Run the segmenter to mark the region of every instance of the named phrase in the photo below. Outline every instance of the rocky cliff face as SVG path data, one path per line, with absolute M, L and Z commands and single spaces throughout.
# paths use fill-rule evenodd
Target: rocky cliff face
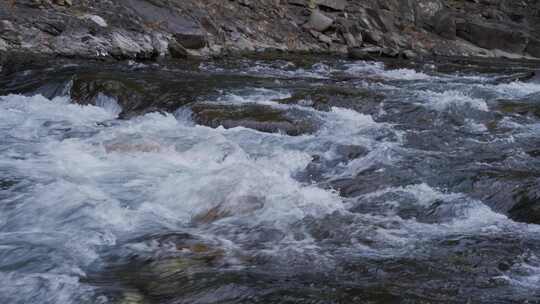
M 185 58 L 222 55 L 230 53 L 276 50 L 345 53 L 349 51 L 358 59 L 376 55 L 395 56 L 440 55 L 525 58 L 540 57 L 540 4 L 532 0 L 277 0 L 1 0 L 0 8 L 0 57 L 5 59 L 18 54 L 87 58 L 150 59 L 168 56 Z

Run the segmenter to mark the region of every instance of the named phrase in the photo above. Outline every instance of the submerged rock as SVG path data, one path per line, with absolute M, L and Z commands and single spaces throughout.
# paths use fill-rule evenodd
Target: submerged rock
M 89 278 L 89 280 L 114 280 L 116 284 L 121 284 L 126 287 L 119 292 L 112 288 L 110 297 L 117 300 L 117 304 L 134 304 L 168 300 L 184 296 L 187 291 L 197 286 L 197 279 L 210 279 L 206 274 L 211 269 L 224 263 L 225 253 L 218 243 L 206 240 L 200 237 L 185 233 L 169 233 L 153 236 L 139 243 L 140 245 L 151 246 L 153 251 L 145 253 L 140 253 L 132 257 L 126 264 L 112 265 L 102 273 L 97 274 Z
M 262 132 L 275 133 L 283 133 L 294 136 L 316 132 L 317 128 L 315 124 L 307 118 L 298 117 L 298 113 L 294 113 L 294 111 L 286 111 L 274 108 L 270 106 L 254 104 L 232 105 L 205 103 L 197 103 L 192 106 L 193 118 L 197 123 L 215 128 L 221 126 L 226 128 L 243 127 L 254 129 Z
M 291 97 L 279 100 L 280 103 L 289 104 L 294 104 L 302 106 L 311 107 L 323 111 L 330 111 L 332 107 L 342 107 L 356 110 L 363 113 L 373 114 L 377 112 L 383 97 L 375 92 L 365 89 L 339 86 L 335 85 L 327 85 L 319 87 L 295 90 Z

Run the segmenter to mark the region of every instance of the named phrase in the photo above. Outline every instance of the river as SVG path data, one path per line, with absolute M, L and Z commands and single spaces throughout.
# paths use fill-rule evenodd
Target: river
M 495 62 L 371 62 L 302 57 L 269 59 L 233 59 L 191 63 L 91 63 L 63 62 L 11 71 L 0 78 L 0 196 L 0 302 L 6 304 L 187 303 L 540 303 L 540 206 L 540 118 L 540 82 L 529 74 L 537 68 L 530 64 Z

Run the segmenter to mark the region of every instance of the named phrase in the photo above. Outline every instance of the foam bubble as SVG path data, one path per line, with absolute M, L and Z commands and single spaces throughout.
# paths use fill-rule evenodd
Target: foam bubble
M 447 109 L 451 106 L 468 106 L 475 109 L 482 111 L 488 111 L 489 109 L 486 101 L 480 98 L 475 98 L 471 97 L 460 91 L 450 90 L 442 92 L 436 92 L 427 90 L 419 93 L 418 96 L 425 100 L 427 106 L 439 111 L 443 111 Z

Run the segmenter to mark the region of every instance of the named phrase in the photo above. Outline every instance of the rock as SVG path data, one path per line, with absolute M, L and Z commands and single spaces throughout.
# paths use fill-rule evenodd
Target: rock
M 225 128 L 232 128 L 240 126 L 257 130 L 262 132 L 273 133 L 283 133 L 293 136 L 309 133 L 316 131 L 316 127 L 309 120 L 296 118 L 294 111 L 285 111 L 273 108 L 265 105 L 249 104 L 239 106 L 205 103 L 198 103 L 192 106 L 193 117 L 196 122 L 200 124 L 215 128 L 221 126 Z
M 364 29 L 369 31 L 390 32 L 395 31 L 395 27 L 394 22 L 396 17 L 393 13 L 379 9 L 365 8 L 359 11 L 358 21 L 360 26 Z
M 291 97 L 286 98 L 279 100 L 280 103 L 297 105 L 304 107 L 312 107 L 320 111 L 331 111 L 333 107 L 341 107 L 350 109 L 371 115 L 375 114 L 379 111 L 380 103 L 384 97 L 364 88 L 333 85 L 335 86 L 327 85 L 305 89 L 300 89 L 293 92 Z
M 0 37 L 9 42 L 15 43 L 19 43 L 20 39 L 21 39 L 20 36 L 19 32 L 11 21 L 7 20 L 1 20 L 0 23 Z
M 469 21 L 471 20 L 457 23 L 457 36 L 469 41 L 478 46 L 488 49 L 499 49 L 505 51 L 516 53 L 522 53 L 526 48 L 529 40 L 526 34 L 521 31 L 505 25 L 496 23 L 489 23 L 478 21 Z
M 349 33 L 344 33 L 343 36 L 345 40 L 348 47 L 359 47 L 361 43 L 361 39 L 358 43 L 358 41 L 353 34 Z M 361 38 L 361 36 L 359 37 Z
M 327 44 L 331 44 L 332 42 L 332 38 L 328 36 L 321 33 L 318 37 L 319 41 L 320 41 Z
M 154 48 L 152 44 L 152 39 L 150 36 L 142 35 L 135 35 L 128 32 L 122 31 L 112 32 L 112 36 L 111 47 L 112 45 L 111 55 L 119 59 L 133 58 L 140 59 L 150 59 L 157 56 L 157 52 Z
M 338 11 L 344 11 L 347 5 L 347 0 L 315 0 L 316 4 L 320 6 L 332 9 Z
M 89 14 L 90 15 L 85 15 L 84 18 L 92 21 L 96 24 L 101 27 L 107 27 L 108 25 L 106 21 L 101 17 L 97 15 L 93 15 Z
M 442 10 L 434 16 L 434 29 L 437 34 L 446 39 L 455 40 L 457 36 L 456 31 L 456 24 L 454 16 L 448 11 Z
M 498 84 L 502 84 L 514 82 L 518 81 L 521 82 L 530 81 L 534 82 L 534 80 L 538 77 L 538 73 L 533 71 L 528 71 L 530 72 L 523 72 L 515 73 L 511 75 L 498 77 L 494 82 L 494 83 Z
M 212 1 L 186 0 L 178 1 L 158 0 L 146 1 L 134 0 L 112 1 L 30 0 L 0 1 L 0 38 L 6 42 L 1 46 L 11 53 L 23 48 L 27 53 L 51 56 L 65 56 L 81 58 L 149 59 L 170 54 L 179 58 L 223 55 L 228 53 L 253 52 L 269 49 L 293 51 L 343 52 L 346 47 L 359 47 L 364 42 L 393 49 L 412 49 L 419 52 L 444 55 L 505 57 L 512 58 L 526 55 L 540 56 L 540 20 L 537 15 L 538 5 L 530 1 L 516 1 L 384 0 L 256 0 Z M 312 40 L 310 30 L 325 34 Z M 175 40 L 181 47 L 168 41 Z
M 8 45 L 6 41 L 1 38 L 0 39 L 0 51 L 6 51 L 8 47 Z
M 366 50 L 361 48 L 350 48 L 348 52 L 349 58 L 356 60 L 375 60 L 376 55 L 374 55 Z
M 308 21 L 305 25 L 306 28 L 316 30 L 316 31 L 323 32 L 330 28 L 334 22 L 335 21 L 331 18 L 327 16 L 318 10 L 313 10 Z
M 175 33 L 174 36 L 175 40 L 185 48 L 190 49 L 200 49 L 204 48 L 207 44 L 206 37 L 203 33 Z
M 362 34 L 362 36 L 365 42 L 376 45 L 380 45 L 383 40 L 382 32 L 381 34 L 380 32 L 375 30 L 370 30 L 372 31 L 364 31 Z
M 381 47 L 373 46 L 375 47 L 353 48 L 349 48 L 348 52 L 350 59 L 361 60 L 374 60 L 380 57 L 396 58 L 399 57 L 399 51 L 389 48 Z
M 314 9 L 318 6 L 336 11 L 343 11 L 347 7 L 348 1 L 349 0 L 288 0 L 288 3 L 294 5 L 300 6 L 307 7 Z
M 422 25 L 425 23 L 430 24 L 433 19 L 437 13 L 444 8 L 444 6 L 441 0 L 417 0 L 415 9 L 416 15 L 415 17 L 417 25 Z
M 418 58 L 418 56 L 414 51 L 410 50 L 406 50 L 401 53 L 403 58 L 405 59 L 412 60 Z
M 187 50 L 179 43 L 175 40 L 171 41 L 170 41 L 168 46 L 168 50 L 172 58 L 183 59 L 184 59 L 188 58 L 189 54 Z
M 529 41 L 525 50 L 525 52 L 532 56 L 536 57 L 540 57 L 540 40 L 538 39 L 531 38 Z
M 54 0 L 54 3 L 61 6 L 70 6 L 72 5 L 72 1 L 70 0 Z

